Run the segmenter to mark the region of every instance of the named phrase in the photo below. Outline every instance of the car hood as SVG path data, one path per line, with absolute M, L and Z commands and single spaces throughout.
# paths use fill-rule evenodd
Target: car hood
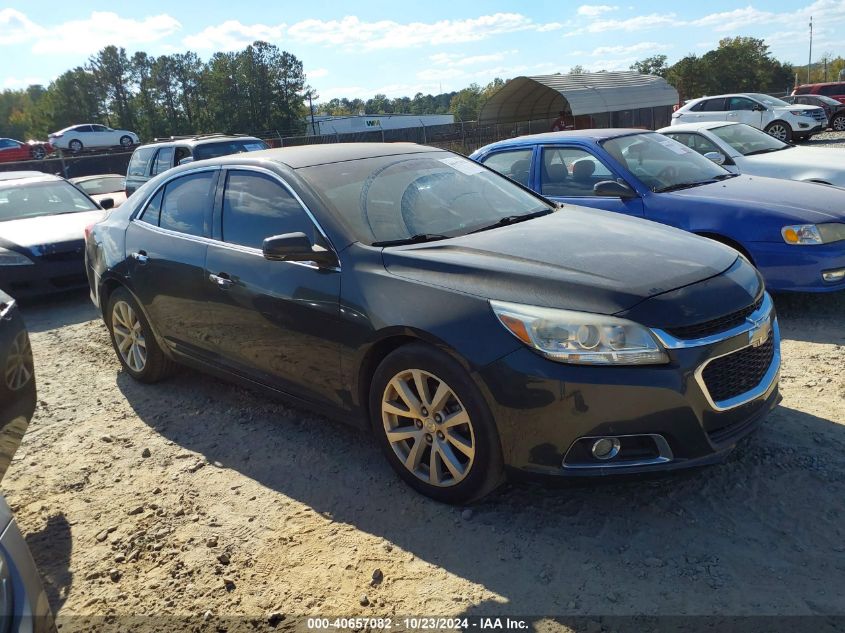
M 87 225 L 98 222 L 106 216 L 106 211 L 98 210 L 41 216 L 0 222 L 0 236 L 6 241 L 25 249 L 37 255 L 40 247 L 52 244 L 64 243 L 84 239 L 84 230 Z
M 833 148 L 796 146 L 787 149 L 744 157 L 744 159 L 761 164 L 782 165 L 796 165 L 808 168 L 815 167 L 837 169 L 845 172 L 845 158 L 840 150 Z
M 734 264 L 738 255 L 733 249 L 670 227 L 605 211 L 566 206 L 557 213 L 509 226 L 432 243 L 383 249 L 383 261 L 388 271 L 399 276 L 481 297 L 535 305 L 610 314 L 626 310 L 648 298 L 719 275 Z
M 788 106 L 778 106 L 772 109 L 775 111 L 786 112 L 784 111 L 795 112 L 806 111 L 819 110 L 823 110 L 823 108 L 819 106 L 807 105 L 790 105 Z
M 737 219 L 744 218 L 746 222 L 750 218 L 774 220 L 779 222 L 810 223 L 845 222 L 845 192 L 838 188 L 821 186 L 817 184 L 757 176 L 739 175 L 722 181 L 658 195 L 670 197 L 688 204 L 692 203 L 722 210 L 726 214 L 736 214 Z M 756 241 L 762 241 L 762 236 L 758 236 Z

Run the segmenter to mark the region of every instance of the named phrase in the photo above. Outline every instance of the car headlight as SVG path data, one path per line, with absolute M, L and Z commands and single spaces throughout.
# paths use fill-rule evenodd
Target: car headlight
M 26 256 L 11 250 L 0 247 L 0 266 L 13 266 L 32 265 L 35 263 Z
M 811 224 L 803 225 L 792 225 L 783 227 L 781 231 L 784 241 L 789 244 L 800 245 L 825 244 L 845 240 L 845 224 L 837 223 L 828 223 L 816 225 Z
M 812 111 L 806 110 L 802 110 L 800 111 L 791 111 L 791 113 L 795 116 L 812 116 Z
M 648 328 L 625 319 L 597 314 L 541 307 L 491 300 L 490 304 L 495 314 L 504 327 L 522 342 L 551 360 L 567 363 L 597 365 L 635 365 L 667 363 L 668 357 L 662 346 Z

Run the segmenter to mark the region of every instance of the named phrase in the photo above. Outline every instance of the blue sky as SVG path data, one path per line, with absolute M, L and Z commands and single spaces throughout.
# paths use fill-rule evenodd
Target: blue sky
M 379 92 L 394 96 L 457 90 L 474 81 L 482 85 L 497 77 L 565 72 L 576 64 L 591 70 L 626 70 L 633 61 L 662 52 L 672 62 L 689 53 L 702 53 L 716 46 L 720 38 L 738 35 L 764 38 L 778 59 L 804 65 L 808 57 L 809 17 L 814 19 L 814 59 L 826 52 L 845 57 L 845 0 L 728 2 L 719 0 L 704 2 L 579 2 L 427 1 L 423 3 L 390 1 L 344 2 L 215 2 L 208 0 L 78 3 L 5 0 L 0 12 L 0 88 L 20 88 L 32 83 L 46 83 L 109 43 L 125 47 L 130 54 L 139 49 L 155 55 L 193 49 L 205 60 L 216 50 L 237 50 L 256 39 L 267 40 L 296 55 L 304 64 L 309 83 L 315 87 L 322 101 L 341 96 L 367 98 Z

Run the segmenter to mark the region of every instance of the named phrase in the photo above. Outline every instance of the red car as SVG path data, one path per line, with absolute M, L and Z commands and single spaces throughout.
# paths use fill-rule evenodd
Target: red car
M 809 84 L 802 85 L 793 90 L 792 95 L 821 95 L 833 98 L 840 102 L 845 104 L 845 81 L 841 82 L 833 82 Z
M 48 143 L 42 143 L 34 141 L 30 141 L 26 143 L 9 138 L 0 138 L 0 162 L 10 162 L 30 160 L 41 160 L 54 148 Z

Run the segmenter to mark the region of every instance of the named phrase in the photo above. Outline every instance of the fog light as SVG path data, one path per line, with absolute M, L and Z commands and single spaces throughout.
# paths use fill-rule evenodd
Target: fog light
M 597 459 L 602 460 L 607 460 L 612 459 L 617 456 L 620 450 L 621 446 L 619 439 L 615 438 L 600 438 L 593 443 L 591 450 L 592 455 Z
M 836 269 L 838 270 L 823 271 L 822 274 L 823 279 L 827 282 L 837 282 L 842 281 L 845 277 L 845 269 Z

